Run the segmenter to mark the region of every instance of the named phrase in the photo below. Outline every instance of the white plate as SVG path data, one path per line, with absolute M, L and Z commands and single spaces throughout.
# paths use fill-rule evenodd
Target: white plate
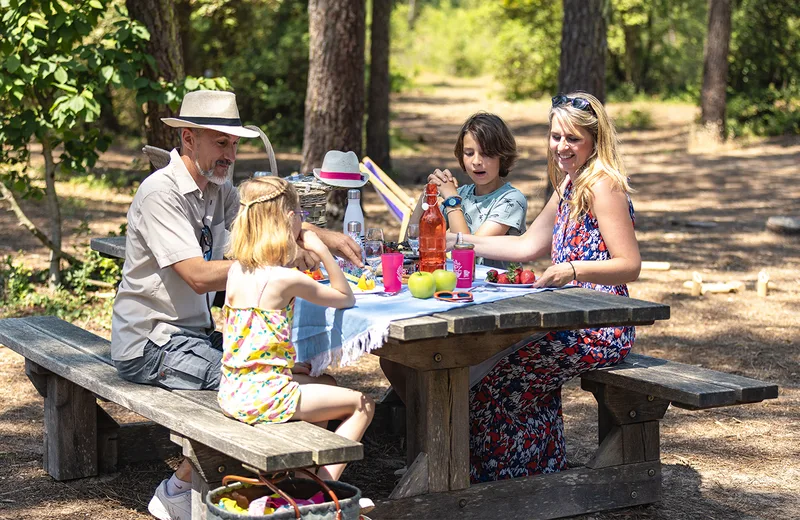
M 381 293 L 385 292 L 384 286 L 380 284 L 376 284 L 375 288 L 368 290 L 361 290 L 356 286 L 352 286 L 353 294 L 356 296 L 371 294 Z
M 502 284 L 494 282 L 486 281 L 485 283 L 492 286 L 505 288 L 509 288 L 513 289 L 518 288 L 522 289 L 523 288 L 530 288 L 534 285 L 532 284 Z

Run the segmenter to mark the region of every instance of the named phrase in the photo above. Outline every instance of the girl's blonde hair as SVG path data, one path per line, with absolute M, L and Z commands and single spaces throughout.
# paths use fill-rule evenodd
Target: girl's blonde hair
M 281 178 L 268 176 L 249 179 L 239 186 L 240 208 L 232 227 L 232 235 L 228 256 L 239 261 L 245 270 L 251 270 L 260 267 L 272 265 L 285 266 L 295 258 L 297 247 L 291 212 L 296 212 L 299 204 L 299 199 L 293 185 Z
M 593 138 L 593 151 L 581 169 L 582 173 L 577 177 L 573 187 L 573 196 L 570 202 L 570 220 L 574 221 L 589 212 L 592 198 L 592 186 L 602 178 L 607 177 L 623 191 L 628 194 L 633 191 L 629 184 L 618 149 L 619 142 L 615 128 L 608 116 L 602 103 L 593 95 L 579 91 L 568 93 L 567 98 L 583 98 L 589 102 L 592 111 L 576 108 L 569 102 L 551 108 L 549 115 L 550 129 L 552 129 L 552 123 L 555 118 L 570 132 L 578 135 L 577 127 L 587 130 Z M 558 167 L 552 149 L 548 145 L 547 158 L 548 179 L 557 193 L 565 175 Z

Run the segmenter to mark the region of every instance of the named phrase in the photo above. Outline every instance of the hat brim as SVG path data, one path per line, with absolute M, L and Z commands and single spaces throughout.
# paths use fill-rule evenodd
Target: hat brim
M 336 187 L 357 188 L 364 186 L 368 182 L 368 178 L 361 172 L 361 180 L 346 180 L 322 178 L 320 176 L 320 168 L 313 168 L 313 174 L 317 180 L 324 184 Z
M 241 126 L 213 125 L 203 125 L 183 120 L 179 118 L 162 118 L 161 121 L 169 126 L 177 128 L 193 128 L 208 129 L 244 138 L 252 138 L 259 137 L 259 133 L 245 128 Z

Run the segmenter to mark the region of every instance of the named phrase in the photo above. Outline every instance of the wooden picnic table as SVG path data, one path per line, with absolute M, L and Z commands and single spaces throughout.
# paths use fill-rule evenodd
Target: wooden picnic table
M 515 342 L 539 331 L 589 328 L 605 326 L 646 325 L 669 317 L 669 306 L 577 288 L 567 290 L 535 293 L 490 303 L 464 307 L 428 316 L 399 320 L 391 323 L 386 344 L 371 353 L 413 369 L 413 380 L 408 384 L 407 409 L 407 459 L 409 469 L 393 493 L 386 510 L 379 506 L 374 517 L 397 518 L 401 510 L 403 517 L 424 518 L 429 513 L 415 509 L 412 497 L 432 493 L 468 493 L 472 497 L 485 493 L 504 495 L 511 506 L 531 491 L 528 487 L 519 485 L 520 479 L 469 486 L 469 367 L 481 363 Z M 124 237 L 92 239 L 91 248 L 109 256 L 124 257 Z M 458 498 L 456 510 L 437 511 L 436 518 L 465 518 L 466 499 Z M 613 475 L 614 479 L 624 479 L 625 475 Z

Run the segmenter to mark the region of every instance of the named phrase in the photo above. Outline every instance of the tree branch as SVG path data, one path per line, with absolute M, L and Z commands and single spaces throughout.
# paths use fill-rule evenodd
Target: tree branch
M 72 265 L 77 265 L 83 263 L 79 259 L 59 249 L 57 250 L 55 246 L 45 234 L 40 230 L 36 226 L 26 215 L 18 203 L 12 191 L 0 181 L 0 194 L 2 194 L 4 200 L 8 201 L 20 224 L 27 229 L 49 249 L 57 256 L 64 259 Z

